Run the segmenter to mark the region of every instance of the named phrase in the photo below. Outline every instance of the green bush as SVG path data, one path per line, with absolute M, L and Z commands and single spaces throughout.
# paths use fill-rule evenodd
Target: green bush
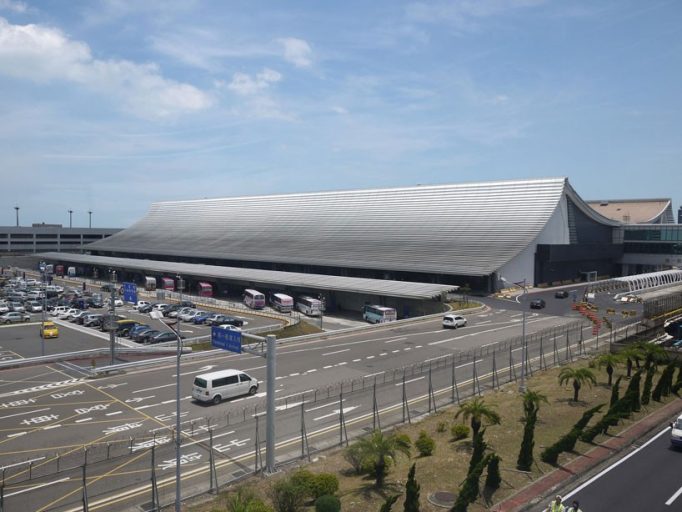
M 252 491 L 243 488 L 239 488 L 236 493 L 231 493 L 228 497 L 226 503 L 226 512 L 273 512 L 272 508 L 264 503 L 261 499 L 255 496 Z M 211 512 L 219 512 L 217 509 Z
M 447 423 L 445 422 L 439 422 L 436 429 L 438 433 L 443 433 L 446 431 L 447 427 Z
M 301 510 L 306 498 L 307 492 L 306 488 L 293 482 L 291 478 L 285 478 L 276 482 L 272 485 L 270 495 L 276 512 L 298 512 Z
M 305 469 L 298 469 L 289 477 L 292 484 L 305 490 L 306 497 L 312 497 L 312 491 L 316 475 L 310 471 Z
M 470 433 L 470 427 L 464 424 L 456 423 L 451 428 L 451 433 L 453 440 L 457 441 L 458 440 L 464 439 L 468 437 Z
M 336 496 L 330 495 L 322 495 L 316 499 L 315 504 L 315 512 L 340 512 L 341 508 L 340 500 Z
M 344 458 L 352 467 L 356 475 L 368 474 L 371 469 L 371 466 L 365 458 L 361 448 L 358 444 L 351 444 L 344 452 Z
M 333 495 L 338 491 L 339 483 L 337 476 L 332 473 L 320 473 L 315 475 L 312 481 L 312 485 L 311 492 L 312 498 L 316 500 L 322 496 L 329 495 Z
M 419 452 L 420 456 L 428 456 L 432 455 L 435 449 L 435 441 L 426 433 L 428 432 L 421 430 L 419 436 L 415 443 L 415 446 Z

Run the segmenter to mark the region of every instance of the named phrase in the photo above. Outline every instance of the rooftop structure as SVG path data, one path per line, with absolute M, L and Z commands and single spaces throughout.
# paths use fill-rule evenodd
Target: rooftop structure
M 600 200 L 588 201 L 587 204 L 602 215 L 613 220 L 627 224 L 664 224 L 675 223 L 671 199 L 663 199 L 643 199 L 621 200 Z

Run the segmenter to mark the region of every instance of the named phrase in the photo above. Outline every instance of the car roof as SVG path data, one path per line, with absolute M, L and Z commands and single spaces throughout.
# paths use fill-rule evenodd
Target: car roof
M 196 378 L 211 379 L 215 378 L 222 377 L 237 375 L 243 373 L 247 373 L 241 370 L 231 369 L 223 370 L 202 374 L 196 375 Z

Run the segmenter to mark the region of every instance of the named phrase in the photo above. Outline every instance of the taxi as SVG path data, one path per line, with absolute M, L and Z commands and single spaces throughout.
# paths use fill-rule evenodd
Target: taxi
M 40 333 L 41 337 L 45 339 L 50 338 L 58 338 L 59 334 L 58 326 L 53 322 L 49 321 L 46 321 L 41 324 Z

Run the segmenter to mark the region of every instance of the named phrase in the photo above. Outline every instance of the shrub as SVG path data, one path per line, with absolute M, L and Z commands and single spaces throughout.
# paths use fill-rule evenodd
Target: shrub
M 644 405 L 648 405 L 650 401 L 651 397 L 652 385 L 653 377 L 656 371 L 655 366 L 651 365 L 648 369 L 646 375 L 643 389 L 641 397 L 641 403 Z
M 535 425 L 537 417 L 537 414 L 534 410 L 525 420 L 523 439 L 522 440 L 521 446 L 517 460 L 517 469 L 524 471 L 530 471 L 533 460 L 534 436 Z
M 485 450 L 487 449 L 487 444 L 484 440 L 485 428 L 483 428 L 474 436 L 473 443 L 473 449 L 469 465 L 468 474 L 472 473 L 481 462 L 484 458 L 485 454 Z
M 433 454 L 435 447 L 435 442 L 427 433 L 427 432 L 422 430 L 419 434 L 417 441 L 415 442 L 415 446 L 421 456 L 429 456 Z
M 274 483 L 271 488 L 271 498 L 276 512 L 299 512 L 301 509 L 305 500 L 307 492 L 305 488 L 296 484 L 289 478 L 285 478 Z
M 314 482 L 316 475 L 310 471 L 305 469 L 299 469 L 290 476 L 290 480 L 292 484 L 303 489 L 304 489 L 306 497 L 311 497 L 312 495 L 313 482 Z
M 485 487 L 493 491 L 499 488 L 502 480 L 501 477 L 499 465 L 501 458 L 495 454 L 491 454 L 488 461 L 487 470 L 487 475 L 485 483 Z
M 420 494 L 420 486 L 417 482 L 415 476 L 416 468 L 416 464 L 413 463 L 408 473 L 408 478 L 406 484 L 406 494 L 404 506 L 404 512 L 419 512 L 420 508 L 419 498 Z
M 237 492 L 229 495 L 227 499 L 226 506 L 227 512 L 272 512 L 273 510 L 270 506 L 266 505 L 261 499 L 257 497 L 250 491 L 240 487 Z
M 447 427 L 447 423 L 445 422 L 439 422 L 436 429 L 438 433 L 443 433 L 446 431 Z
M 341 508 L 340 500 L 336 496 L 330 495 L 322 495 L 315 500 L 315 512 L 340 512 Z
M 368 473 L 371 468 L 371 464 L 368 463 L 361 448 L 358 444 L 353 444 L 344 450 L 344 458 L 352 467 L 356 475 L 360 475 Z
M 455 441 L 467 438 L 470 434 L 470 430 L 469 426 L 462 424 L 458 423 L 451 426 L 451 433 L 452 437 Z
M 314 500 L 326 495 L 333 495 L 338 491 L 339 483 L 337 476 L 332 473 L 321 473 L 314 475 L 312 482 L 311 495 Z

